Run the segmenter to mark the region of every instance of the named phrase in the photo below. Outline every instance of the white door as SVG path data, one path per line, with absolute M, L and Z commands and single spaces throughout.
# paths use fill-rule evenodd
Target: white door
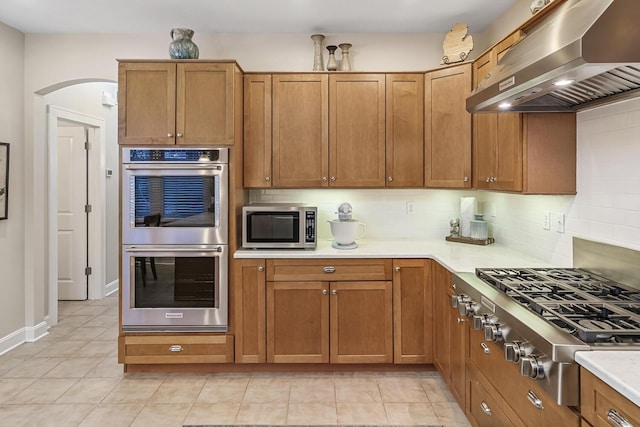
M 58 300 L 86 300 L 88 296 L 88 284 L 85 272 L 88 257 L 87 246 L 87 216 L 85 209 L 87 202 L 87 157 L 85 147 L 85 129 L 81 127 L 58 127 L 57 156 L 57 206 L 58 260 Z

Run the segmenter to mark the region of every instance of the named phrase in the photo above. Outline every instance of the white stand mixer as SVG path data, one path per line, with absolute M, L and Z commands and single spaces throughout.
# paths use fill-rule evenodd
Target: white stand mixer
M 366 229 L 366 225 L 356 220 L 352 219 L 352 206 L 348 203 L 342 203 L 338 208 L 338 219 L 329 221 L 334 242 L 332 243 L 332 247 L 336 249 L 356 249 L 358 246 L 355 240 L 362 238 Z

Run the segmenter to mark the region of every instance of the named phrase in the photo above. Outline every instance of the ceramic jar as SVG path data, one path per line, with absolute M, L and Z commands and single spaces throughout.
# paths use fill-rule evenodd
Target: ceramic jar
M 171 30 L 170 35 L 173 40 L 170 44 L 169 51 L 171 59 L 197 59 L 199 56 L 199 50 L 196 44 L 190 39 L 193 37 L 194 31 L 190 29 L 182 28 L 175 28 Z

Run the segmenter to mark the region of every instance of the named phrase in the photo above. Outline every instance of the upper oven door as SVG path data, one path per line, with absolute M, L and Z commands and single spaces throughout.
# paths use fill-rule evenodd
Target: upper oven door
M 154 164 L 123 164 L 122 169 L 122 222 L 122 244 L 228 244 L 228 164 L 182 164 L 156 163 Z

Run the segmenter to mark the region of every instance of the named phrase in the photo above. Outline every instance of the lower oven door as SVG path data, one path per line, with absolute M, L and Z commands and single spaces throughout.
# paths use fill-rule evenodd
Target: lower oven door
M 122 331 L 205 331 L 226 332 L 228 324 L 228 245 L 189 245 L 171 246 L 129 245 L 122 248 Z

